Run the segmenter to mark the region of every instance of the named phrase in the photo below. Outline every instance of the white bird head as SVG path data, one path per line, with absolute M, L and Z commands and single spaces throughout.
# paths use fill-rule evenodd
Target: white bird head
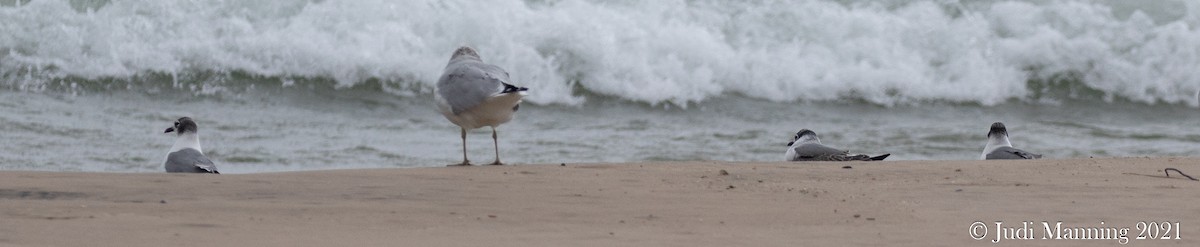
M 453 61 L 459 59 L 473 58 L 475 60 L 480 60 L 481 62 L 481 58 L 476 50 L 468 46 L 462 46 L 455 50 L 450 60 Z

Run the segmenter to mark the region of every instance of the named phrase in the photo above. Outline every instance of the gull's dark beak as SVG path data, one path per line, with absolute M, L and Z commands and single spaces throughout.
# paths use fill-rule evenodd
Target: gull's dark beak
M 515 86 L 510 84 L 504 83 L 502 84 L 506 87 L 501 92 L 502 94 L 507 93 L 511 93 L 524 92 L 528 91 L 528 88 Z
M 786 145 L 790 147 L 791 146 L 795 143 L 794 142 L 790 142 Z
M 175 130 L 172 126 L 171 128 L 168 128 L 163 132 L 166 133 L 174 132 Z

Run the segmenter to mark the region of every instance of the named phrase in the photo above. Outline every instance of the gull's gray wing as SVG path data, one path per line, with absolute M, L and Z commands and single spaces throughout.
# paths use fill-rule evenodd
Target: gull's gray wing
M 208 158 L 197 150 L 190 148 L 186 148 L 178 151 L 169 153 L 166 160 L 165 165 L 167 173 L 168 172 L 201 173 L 219 173 L 216 169 L 215 164 Z
M 807 144 L 798 145 L 794 150 L 797 155 L 794 161 L 835 161 L 848 155 L 848 151 L 834 148 L 820 144 L 814 143 Z
M 847 150 L 842 150 L 815 143 L 810 143 L 797 146 L 794 150 L 797 155 L 793 161 L 873 161 L 882 160 L 891 155 L 890 154 L 886 154 L 874 157 L 862 154 L 854 155 L 850 155 Z
M 446 101 L 454 114 L 458 114 L 481 104 L 490 96 L 501 92 L 504 88 L 503 84 L 509 81 L 509 74 L 499 67 L 476 60 L 468 59 L 462 59 L 449 64 L 437 84 L 437 94 Z
M 1000 147 L 990 153 L 986 155 L 985 159 L 989 160 L 996 159 L 1035 159 L 1043 157 L 1041 154 L 1036 154 L 1026 151 L 1010 147 Z

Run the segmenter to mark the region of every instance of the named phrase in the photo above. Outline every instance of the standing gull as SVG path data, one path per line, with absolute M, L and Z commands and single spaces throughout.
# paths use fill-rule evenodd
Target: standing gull
M 785 159 L 789 161 L 874 161 L 883 160 L 891 154 L 885 154 L 873 157 L 864 154 L 850 155 L 848 150 L 841 150 L 823 145 L 820 141 L 815 132 L 807 129 L 802 129 L 793 137 L 793 141 L 788 143 L 789 148 L 786 152 Z
M 996 122 L 991 125 L 988 135 L 988 141 L 981 155 L 981 160 L 1004 159 L 1037 159 L 1043 156 L 1040 154 L 1035 154 L 1024 150 L 1013 148 L 1008 138 L 1008 134 L 1004 125 L 1000 122 Z
M 499 154 L 496 127 L 511 120 L 528 89 L 509 84 L 509 74 L 499 67 L 483 62 L 477 52 L 470 47 L 462 46 L 455 51 L 438 82 L 435 89 L 435 98 L 439 110 L 448 120 L 461 128 L 461 136 L 463 143 L 463 163 L 450 165 L 453 166 L 467 166 L 471 165 L 467 157 L 466 138 L 467 130 L 479 128 L 487 126 L 492 128 L 496 160 L 490 165 L 503 165 L 499 158 Z
M 172 173 L 180 172 L 187 173 L 210 173 L 219 174 L 214 163 L 207 157 L 203 153 L 199 141 L 196 124 L 190 117 L 182 117 L 176 121 L 172 127 L 166 129 L 164 133 L 176 132 L 177 139 L 168 154 L 164 165 L 167 172 Z

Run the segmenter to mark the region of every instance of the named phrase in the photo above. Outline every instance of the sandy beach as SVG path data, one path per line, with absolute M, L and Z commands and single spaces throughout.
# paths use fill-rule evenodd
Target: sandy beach
M 1117 246 L 1118 240 L 1042 240 L 1041 222 L 1063 222 L 1064 227 L 1129 227 L 1129 242 L 1140 245 L 1195 246 L 1200 233 L 1199 183 L 1174 175 L 1164 178 L 1162 169 L 1175 168 L 1200 176 L 1200 158 L 1104 158 L 1020 161 L 912 161 L 825 163 L 654 162 L 617 164 L 558 164 L 481 167 L 343 170 L 232 175 L 34 172 L 0 171 L 0 246 L 557 246 L 867 246 L 890 245 L 949 246 L 992 246 L 998 220 L 1006 227 L 1020 227 L 1023 221 L 1034 222 L 1034 240 L 1001 239 L 999 245 Z M 1137 221 L 1179 222 L 1181 240 L 1138 239 Z M 983 240 L 972 239 L 969 228 L 976 221 L 985 223 L 989 230 Z

